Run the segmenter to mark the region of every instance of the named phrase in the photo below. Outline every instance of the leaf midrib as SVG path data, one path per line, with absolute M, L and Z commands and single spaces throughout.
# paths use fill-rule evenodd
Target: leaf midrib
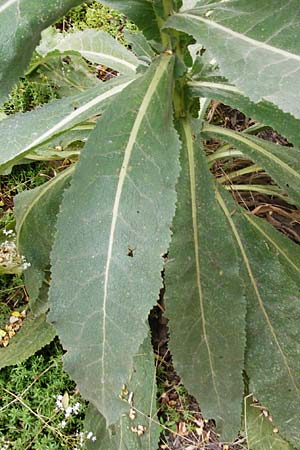
M 4 5 L 0 6 L 0 13 L 1 13 L 7 9 L 8 8 L 15 3 L 18 3 L 19 0 L 8 0 Z
M 193 136 L 190 124 L 187 120 L 183 120 L 183 128 L 187 147 L 189 167 L 189 172 L 192 216 L 194 249 L 196 270 L 196 279 L 200 310 L 201 312 L 201 320 L 204 340 L 206 345 L 210 369 L 212 382 L 219 408 L 221 409 L 221 404 L 215 378 L 216 378 L 215 373 L 211 349 L 210 348 L 209 339 L 207 334 L 204 301 L 204 296 L 201 284 L 201 270 L 199 253 L 200 255 L 200 248 L 198 234 L 199 228 L 197 216 L 197 209 L 198 211 L 197 203 L 196 180 L 195 168 L 194 149 Z
M 203 17 L 191 14 L 185 13 L 180 13 L 173 16 L 181 16 L 185 17 L 202 22 L 211 27 L 219 30 L 226 34 L 228 34 L 242 41 L 258 48 L 263 49 L 277 55 L 283 56 L 288 59 L 292 59 L 300 63 L 300 56 L 293 53 L 288 52 L 284 50 L 265 43 L 266 42 L 259 41 L 249 37 L 244 34 L 240 33 L 211 20 L 207 19 Z
M 288 263 L 294 270 L 300 274 L 300 267 L 295 264 L 289 257 L 287 253 L 265 232 L 251 216 L 249 213 L 244 213 L 244 217 L 271 243 L 281 255 L 285 258 Z
M 84 105 L 71 112 L 48 130 L 37 138 L 27 146 L 20 151 L 16 157 L 31 150 L 59 131 L 63 128 L 74 119 L 90 109 L 99 103 L 120 92 L 134 80 L 130 80 L 120 85 L 118 85 L 94 98 Z
M 135 72 L 137 67 L 135 64 L 131 63 L 124 59 L 121 59 L 112 55 L 97 51 L 83 50 L 78 50 L 79 53 L 83 55 L 98 56 L 101 58 L 113 61 L 119 64 L 129 68 L 131 70 Z
M 244 144 L 251 149 L 255 150 L 259 153 L 263 155 L 274 163 L 275 163 L 283 169 L 292 175 L 300 180 L 300 174 L 290 166 L 275 155 L 263 147 L 253 140 L 241 133 L 237 133 L 228 129 L 223 128 L 216 126 L 208 124 L 204 124 L 202 131 L 203 132 L 211 133 L 223 136 L 234 139 L 235 141 L 240 142 Z
M 158 65 L 141 104 L 129 136 L 128 142 L 125 150 L 117 185 L 112 212 L 112 219 L 109 233 L 108 248 L 105 267 L 103 289 L 102 316 L 102 352 L 100 360 L 101 368 L 102 400 L 104 406 L 105 402 L 105 387 L 104 383 L 105 377 L 106 334 L 107 303 L 108 295 L 108 289 L 110 270 L 110 266 L 112 258 L 112 253 L 114 241 L 114 236 L 116 228 L 120 202 L 126 175 L 134 146 L 142 123 L 146 115 L 150 103 L 160 81 L 168 67 L 170 60 L 170 55 L 164 55 Z
M 237 94 L 245 96 L 236 86 L 229 84 L 222 83 L 218 82 L 200 81 L 191 81 L 186 84 L 190 87 L 193 88 L 193 87 L 197 87 L 202 88 L 200 87 L 208 88 L 213 90 L 217 89 L 223 91 L 235 94 Z M 248 97 L 246 97 L 249 101 Z
M 36 139 L 36 140 L 23 150 L 26 151 L 37 145 L 45 139 L 58 131 L 74 119 L 90 109 L 97 104 L 117 93 L 124 89 L 127 85 L 131 83 L 131 80 L 121 85 L 119 85 L 101 94 L 84 105 L 76 109 L 76 110 L 69 114 L 56 124 L 49 130 Z
M 251 282 L 256 297 L 264 318 L 270 331 L 277 348 L 282 358 L 288 374 L 292 384 L 298 396 L 299 396 L 299 390 L 296 383 L 288 362 L 287 358 L 281 346 L 275 330 L 268 315 L 261 297 L 258 286 L 255 279 L 247 253 L 243 245 L 241 238 L 228 209 L 216 186 L 215 192 L 216 198 L 225 215 L 232 230 L 234 236 L 236 240 L 246 267 L 247 272 Z

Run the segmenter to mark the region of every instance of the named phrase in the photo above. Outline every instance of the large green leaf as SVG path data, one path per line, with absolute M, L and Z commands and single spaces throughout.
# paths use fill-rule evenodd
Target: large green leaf
M 300 12 L 298 0 L 269 0 L 265 1 L 257 0 L 229 0 L 225 2 L 212 2 L 199 1 L 192 10 L 184 11 L 171 17 L 167 23 L 169 27 L 178 29 L 192 35 L 202 44 L 209 49 L 210 53 L 216 58 L 224 75 L 253 101 L 258 102 L 264 99 L 279 106 L 283 111 L 292 113 L 296 118 L 300 118 L 300 103 L 295 100 L 300 90 L 300 49 L 298 43 L 300 39 L 300 30 L 299 26 Z
M 162 283 L 160 274 L 163 267 L 163 255 L 167 250 L 170 239 L 170 225 L 175 209 L 175 185 L 179 170 L 178 156 L 179 142 L 172 123 L 172 106 L 171 101 L 173 68 L 173 58 L 164 54 L 148 70 L 144 75 L 134 82 L 112 102 L 93 131 L 76 167 L 71 187 L 65 194 L 57 226 L 58 232 L 52 255 L 52 282 L 50 290 L 51 309 L 49 319 L 54 324 L 66 350 L 65 367 L 78 384 L 81 392 L 88 400 L 92 401 L 105 417 L 109 425 L 118 421 L 124 406 L 117 397 L 129 374 L 133 357 L 146 334 L 145 322 L 150 309 L 155 302 Z
M 87 30 L 70 33 L 61 38 L 58 42 L 49 49 L 49 53 L 56 50 L 68 54 L 74 52 L 78 52 L 82 56 L 89 61 L 107 66 L 125 75 L 131 76 L 135 75 L 136 69 L 139 64 L 138 60 L 134 54 L 128 50 L 109 34 L 103 31 L 88 29 Z
M 232 144 L 246 156 L 265 169 L 268 173 L 281 188 L 288 193 L 291 198 L 298 204 L 300 203 L 300 153 L 298 149 L 281 146 L 245 133 L 241 133 L 225 128 L 208 124 L 204 124 L 202 129 L 203 133 L 216 137 Z
M 139 28 L 144 34 L 148 39 L 160 40 L 160 34 L 155 14 L 153 8 L 152 1 L 146 0 L 100 0 L 96 0 L 102 3 L 116 9 L 120 11 L 130 18 L 134 22 L 138 25 Z
M 157 450 L 160 429 L 156 414 L 156 372 L 154 364 L 154 355 L 149 334 L 148 336 L 140 347 L 138 353 L 134 356 L 132 374 L 129 381 L 121 395 L 126 403 L 127 413 L 122 416 L 117 424 L 107 430 L 105 419 L 93 405 L 90 405 L 87 411 L 85 419 L 85 429 L 87 433 L 92 432 L 96 437 L 96 441 L 88 440 L 86 444 L 88 450 Z M 139 429 L 141 434 L 143 426 L 144 432 L 139 436 L 137 432 Z M 130 401 L 131 405 L 127 402 Z
M 241 274 L 244 278 L 247 288 L 246 293 L 248 306 L 247 311 L 247 332 L 246 371 L 249 378 L 249 389 L 262 404 L 269 409 L 274 421 L 282 435 L 298 448 L 300 441 L 300 330 L 299 326 L 300 316 L 299 288 L 300 278 L 300 248 L 269 225 L 239 209 L 229 194 L 220 190 L 217 194 L 218 201 L 223 210 L 240 253 Z
M 263 413 L 263 408 L 259 407 L 260 406 L 251 400 L 251 396 L 245 399 L 244 418 L 244 431 L 249 449 L 254 450 L 291 450 L 291 448 L 287 442 L 283 440 L 281 436 L 278 433 L 274 424 L 270 422 L 269 417 L 265 417 Z
M 33 314 L 26 318 L 22 327 L 14 337 L 10 340 L 10 344 L 5 348 L 0 348 L 0 369 L 4 367 L 22 362 L 53 340 L 55 336 L 55 329 L 46 320 L 45 313 L 35 317 Z
M 240 428 L 243 388 L 242 372 L 244 364 L 246 304 L 239 274 L 239 263 L 233 240 L 227 223 L 215 199 L 212 177 L 209 172 L 199 142 L 194 142 L 192 129 L 188 122 L 183 122 L 182 136 L 184 147 L 181 158 L 182 170 L 177 188 L 178 199 L 176 213 L 173 226 L 173 236 L 169 251 L 169 260 L 166 267 L 165 281 L 170 333 L 170 347 L 175 367 L 189 391 L 197 398 L 206 417 L 216 419 L 218 428 L 222 434 L 222 438 L 228 440 L 235 438 Z
M 20 254 L 24 255 L 27 261 L 30 265 L 25 272 L 25 283 L 28 294 L 29 294 L 31 310 L 36 314 L 47 311 L 47 306 L 44 296 L 39 296 L 43 283 L 45 279 L 49 278 L 50 264 L 50 254 L 54 238 L 56 219 L 59 209 L 64 189 L 68 186 L 73 172 L 73 167 L 70 167 L 48 182 L 32 190 L 25 191 L 16 196 L 14 200 L 15 205 L 14 212 L 16 218 L 17 246 Z
M 54 136 L 93 116 L 102 112 L 112 97 L 122 91 L 132 81 L 127 78 L 117 78 L 117 79 L 104 83 L 83 93 L 54 101 L 42 107 L 27 113 L 19 113 L 0 122 L 0 169 L 4 169 L 33 150 L 49 141 Z
M 29 62 L 33 52 L 39 41 L 41 36 L 41 31 L 53 23 L 66 13 L 71 8 L 80 4 L 83 0 L 45 0 L 41 1 L 31 0 L 0 0 L 0 59 L 1 63 L 0 74 L 0 104 L 6 99 L 12 87 L 25 70 Z
M 300 132 L 299 134 L 300 121 L 289 114 L 283 112 L 270 102 L 262 101 L 257 104 L 255 104 L 248 98 L 236 87 L 227 83 L 219 81 L 192 81 L 188 83 L 189 91 L 195 96 L 214 99 L 241 111 L 246 115 L 259 121 L 264 124 L 272 127 L 283 135 L 292 143 L 297 146 L 300 146 Z

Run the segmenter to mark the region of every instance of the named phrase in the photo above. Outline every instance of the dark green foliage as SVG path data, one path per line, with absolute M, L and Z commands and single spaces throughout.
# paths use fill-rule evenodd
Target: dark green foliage
M 8 115 L 13 114 L 19 112 L 24 112 L 29 111 L 54 99 L 57 98 L 56 90 L 54 86 L 47 82 L 43 83 L 34 82 L 25 78 L 20 80 L 16 87 L 12 91 L 9 96 L 8 100 L 2 107 L 1 105 L 0 111 Z
M 85 3 L 77 7 L 72 9 L 64 18 L 62 22 L 57 24 L 58 27 L 64 29 L 72 31 L 72 29 L 76 30 L 95 29 L 105 31 L 121 42 L 125 44 L 126 42 L 124 38 L 124 30 L 133 31 L 137 30 L 137 27 L 122 14 L 115 10 L 101 4 L 96 1 L 91 1 L 93 2 Z

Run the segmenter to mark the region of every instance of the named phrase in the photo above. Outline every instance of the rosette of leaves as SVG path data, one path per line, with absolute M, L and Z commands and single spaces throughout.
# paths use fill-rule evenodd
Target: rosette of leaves
M 0 168 L 4 169 L 87 120 L 96 118 L 96 127 L 90 134 L 73 172 L 69 187 L 53 182 L 59 206 L 55 211 L 55 238 L 35 267 L 38 286 L 43 282 L 42 274 L 51 267 L 48 320 L 56 330 L 66 351 L 65 368 L 77 383 L 82 394 L 99 413 L 91 415 L 97 431 L 97 448 L 101 449 L 101 435 L 107 448 L 125 448 L 156 449 L 156 443 L 149 436 L 149 425 L 142 430 L 130 424 L 129 404 L 125 386 L 140 393 L 141 380 L 131 376 L 136 365 L 144 366 L 138 356 L 145 353 L 140 347 L 148 333 L 147 318 L 163 285 L 161 274 L 165 270 L 165 292 L 170 332 L 170 345 L 175 367 L 185 386 L 199 400 L 204 416 L 215 419 L 223 441 L 233 440 L 242 428 L 243 396 L 251 393 L 268 409 L 280 434 L 296 448 L 300 448 L 300 302 L 299 298 L 300 266 L 299 247 L 262 220 L 241 209 L 210 173 L 204 146 L 206 140 L 217 138 L 264 169 L 276 183 L 282 194 L 298 206 L 300 201 L 299 104 L 300 29 L 298 1 L 269 0 L 265 1 L 111 0 L 103 3 L 120 10 L 138 25 L 140 32 L 130 37 L 134 55 L 100 34 L 87 30 L 53 44 L 52 51 L 80 55 L 91 62 L 109 65 L 120 73 L 114 80 L 84 89 L 82 93 L 56 100 L 36 111 L 8 118 L 0 123 Z M 9 89 L 25 69 L 40 32 L 69 8 L 81 2 L 44 2 L 37 8 L 32 0 L 5 0 L 0 3 L 1 43 L 1 98 L 5 98 Z M 215 99 L 239 109 L 258 121 L 273 127 L 290 141 L 293 147 L 281 147 L 244 132 L 239 133 L 206 123 L 206 99 Z M 217 73 L 205 67 L 206 54 L 218 65 Z M 154 400 L 149 400 L 141 414 L 156 421 L 149 408 Z M 47 227 L 40 216 L 37 222 L 39 235 L 46 233 Z M 30 36 L 32 45 L 24 47 L 24 35 Z M 32 239 L 31 249 L 42 245 Z M 32 218 L 28 214 L 25 219 L 29 228 Z M 27 22 L 40 25 L 28 29 Z

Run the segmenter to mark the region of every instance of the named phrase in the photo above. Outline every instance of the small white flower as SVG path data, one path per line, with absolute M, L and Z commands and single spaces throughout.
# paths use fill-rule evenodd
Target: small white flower
M 66 418 L 70 417 L 73 411 L 73 408 L 70 406 L 68 406 L 65 411 L 65 416 Z
M 82 447 L 83 447 L 84 443 L 84 433 L 82 432 L 81 431 L 79 435 L 80 437 L 80 441 L 79 446 Z
M 63 396 L 62 395 L 58 395 L 56 400 L 56 404 L 59 409 L 62 410 L 63 410 L 62 400 Z
M 12 236 L 14 233 L 12 229 L 8 230 L 4 229 L 3 232 L 4 235 L 7 236 Z
M 65 420 L 63 420 L 60 425 L 62 427 L 60 428 L 65 428 L 66 424 L 67 424 Z
M 85 432 L 87 433 L 86 435 L 86 439 L 89 440 L 93 441 L 94 443 L 96 440 L 96 436 L 93 435 L 93 432 L 89 431 L 91 432 Z
M 73 411 L 75 414 L 76 415 L 77 415 L 79 411 L 81 406 L 80 402 L 77 402 L 73 407 Z

